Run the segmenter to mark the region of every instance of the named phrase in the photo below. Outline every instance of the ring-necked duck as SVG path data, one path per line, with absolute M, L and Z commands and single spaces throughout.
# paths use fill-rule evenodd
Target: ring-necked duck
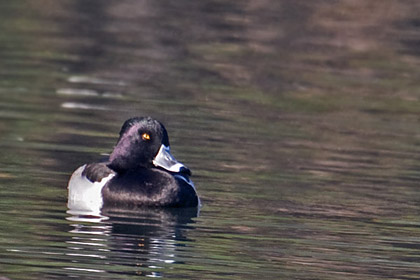
M 145 206 L 158 207 L 196 207 L 201 204 L 193 184 L 189 177 L 191 173 L 187 167 L 176 160 L 170 153 L 170 146 L 167 131 L 161 123 L 149 117 L 136 117 L 128 120 L 123 124 L 118 141 L 113 151 L 107 160 L 103 162 L 87 164 L 80 167 L 72 174 L 68 186 L 68 208 L 74 212 L 80 211 L 98 214 L 102 207 L 141 207 Z

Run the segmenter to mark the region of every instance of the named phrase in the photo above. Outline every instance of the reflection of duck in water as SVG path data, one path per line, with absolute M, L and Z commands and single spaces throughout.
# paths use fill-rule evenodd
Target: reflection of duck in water
M 68 206 L 71 213 L 98 215 L 102 207 L 120 207 L 124 208 L 149 207 L 198 207 L 200 202 L 193 184 L 189 177 L 191 175 L 190 170 L 171 155 L 167 131 L 161 123 L 149 117 L 143 118 L 133 118 L 126 121 L 122 127 L 117 144 L 106 162 L 87 164 L 80 167 L 73 173 L 68 185 Z
M 72 263 L 68 266 L 69 276 L 78 276 L 85 272 L 98 272 L 97 276 L 113 278 L 116 274 L 139 275 L 160 277 L 164 268 L 172 267 L 173 263 L 180 261 L 179 256 L 191 240 L 187 238 L 188 232 L 194 228 L 194 219 L 197 215 L 197 208 L 139 208 L 132 210 L 124 210 L 120 208 L 104 208 L 102 213 L 109 218 L 98 223 L 95 217 L 82 217 L 79 224 L 77 215 L 69 219 L 73 221 L 71 232 L 71 239 L 67 240 L 68 248 L 68 254 L 72 256 Z M 92 223 L 86 223 L 90 218 Z

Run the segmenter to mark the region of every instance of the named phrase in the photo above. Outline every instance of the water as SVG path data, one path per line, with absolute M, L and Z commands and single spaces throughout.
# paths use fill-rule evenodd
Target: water
M 61 1 L 5 1 L 0 8 L 0 275 L 13 279 L 135 279 L 146 277 L 181 279 L 419 279 L 420 207 L 420 105 L 418 31 L 420 5 L 415 1 L 185 1 Z M 136 115 L 150 115 L 162 121 L 168 129 L 174 156 L 190 167 L 203 204 L 200 213 L 177 210 L 110 211 L 101 219 L 82 219 L 66 214 L 66 185 L 72 171 L 83 163 L 95 161 L 112 149 L 123 120 Z

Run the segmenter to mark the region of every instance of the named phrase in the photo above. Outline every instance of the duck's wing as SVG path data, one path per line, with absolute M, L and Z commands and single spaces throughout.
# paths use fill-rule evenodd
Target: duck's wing
M 109 177 L 112 178 L 114 174 L 115 176 L 115 171 L 114 171 L 108 167 L 106 162 L 102 162 L 100 163 L 93 163 L 85 165 L 85 167 L 82 172 L 83 173 L 80 174 L 93 183 L 98 182 L 102 182 L 102 180 Z
M 201 206 L 201 202 L 196 190 L 194 183 L 190 180 L 188 175 L 180 173 L 176 174 L 172 174 L 177 181 L 180 188 L 180 196 L 183 197 L 183 201 L 182 206 L 185 207 L 196 207 L 200 208 Z

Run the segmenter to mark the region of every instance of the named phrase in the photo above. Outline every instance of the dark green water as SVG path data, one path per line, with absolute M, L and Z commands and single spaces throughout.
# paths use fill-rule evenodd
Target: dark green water
M 420 37 L 419 24 L 420 4 L 415 1 L 364 1 L 360 0 L 266 1 L 70 1 L 37 0 L 33 1 L 4 1 L 0 6 L 0 274 L 12 279 L 136 279 L 144 277 L 158 277 L 172 279 L 418 279 L 420 272 Z M 136 115 L 150 115 L 162 121 L 169 131 L 173 155 L 192 169 L 194 182 L 204 204 L 199 215 L 183 211 L 155 210 L 139 212 L 111 212 L 105 220 L 81 220 L 66 213 L 67 180 L 74 169 L 84 163 L 95 161 L 113 148 L 122 121 Z

